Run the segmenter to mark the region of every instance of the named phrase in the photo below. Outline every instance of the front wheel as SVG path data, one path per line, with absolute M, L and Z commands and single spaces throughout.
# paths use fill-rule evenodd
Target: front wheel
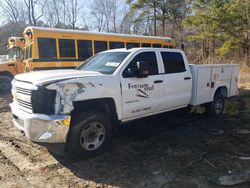
M 96 111 L 88 111 L 90 112 L 86 112 L 82 113 L 76 117 L 76 123 L 73 123 L 72 127 L 70 128 L 68 140 L 68 146 L 71 151 L 82 156 L 83 157 L 91 157 L 99 154 L 105 151 L 105 150 L 108 146 L 110 143 L 112 135 L 112 130 L 110 121 L 108 117 L 103 113 Z
M 205 110 L 206 114 L 214 116 L 217 116 L 222 114 L 224 109 L 224 98 L 223 96 L 219 94 L 220 95 L 216 95 L 214 98 L 213 102 L 209 103 L 205 105 Z

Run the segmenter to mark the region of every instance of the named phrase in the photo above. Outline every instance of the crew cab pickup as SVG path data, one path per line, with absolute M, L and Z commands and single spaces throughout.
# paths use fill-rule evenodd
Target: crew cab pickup
M 10 106 L 13 114 L 13 120 L 16 128 L 20 130 L 31 140 L 35 142 L 54 143 L 65 143 L 70 150 L 84 156 L 93 156 L 103 151 L 109 144 L 118 124 L 140 118 L 193 105 L 205 105 L 207 113 L 214 115 L 219 115 L 223 112 L 224 104 L 224 99 L 238 94 L 237 82 L 239 71 L 239 65 L 233 64 L 214 64 L 198 65 L 188 64 L 186 56 L 182 50 L 176 49 L 150 48 L 135 48 L 131 49 L 119 49 L 102 52 L 97 54 L 83 63 L 74 70 L 58 70 L 34 72 L 16 75 L 12 83 L 13 102 Z

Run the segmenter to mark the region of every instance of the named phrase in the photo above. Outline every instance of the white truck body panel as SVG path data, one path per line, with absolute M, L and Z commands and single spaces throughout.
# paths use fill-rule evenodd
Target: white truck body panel
M 228 91 L 227 96 L 228 97 L 233 96 L 238 94 L 237 77 L 238 79 L 239 69 L 239 65 L 233 64 L 219 64 L 199 65 L 195 65 L 191 64 L 190 67 L 192 74 L 193 78 L 192 91 L 192 97 L 190 103 L 192 105 L 197 105 L 207 103 L 213 101 L 214 93 L 215 93 L 217 88 L 221 86 L 226 87 L 227 91 Z
M 238 94 L 237 80 L 239 72 L 239 65 L 232 64 L 220 65 L 211 64 L 209 65 L 189 65 L 185 53 L 181 50 L 177 49 L 151 48 L 142 48 L 138 49 L 119 49 L 101 53 L 117 52 L 129 54 L 120 63 L 114 62 L 106 62 L 107 66 L 117 66 L 113 73 L 107 74 L 101 73 L 97 70 L 66 70 L 42 71 L 17 75 L 12 83 L 13 101 L 11 107 L 14 117 L 14 123 L 16 127 L 27 134 L 31 140 L 39 142 L 65 142 L 68 129 L 64 128 L 69 125 L 70 119 L 76 103 L 86 104 L 85 102 L 92 104 L 93 100 L 96 100 L 100 106 L 105 102 L 105 109 L 111 107 L 106 105 L 106 100 L 112 101 L 112 114 L 118 122 L 123 122 L 184 107 L 188 105 L 197 105 L 212 102 L 214 98 L 215 92 L 222 88 L 224 93 L 223 97 L 230 97 Z M 137 75 L 133 75 L 130 77 L 123 74 L 134 58 L 139 54 L 146 52 L 155 53 L 155 58 L 151 56 L 140 62 L 149 61 L 157 72 L 141 77 Z M 43 106 L 42 102 L 47 105 L 44 111 L 48 109 L 54 111 L 48 114 L 45 111 L 33 112 L 35 106 Z M 40 101 L 41 95 L 49 97 Z M 43 129 L 37 129 L 36 125 L 40 125 Z M 177 65 L 181 63 L 181 70 Z M 173 72 L 166 72 L 172 68 Z M 115 57 L 112 56 L 105 54 L 109 57 Z M 178 57 L 177 60 L 172 57 Z M 52 107 L 48 105 L 52 103 Z M 52 102 L 47 102 L 53 100 Z

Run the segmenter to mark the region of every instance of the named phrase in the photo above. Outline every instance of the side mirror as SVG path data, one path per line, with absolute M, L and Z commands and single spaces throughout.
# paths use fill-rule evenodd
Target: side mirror
M 148 77 L 149 73 L 149 69 L 150 65 L 149 67 L 149 62 L 143 61 L 139 61 L 141 62 L 137 62 L 137 66 L 139 71 L 138 70 L 138 74 L 137 77 L 140 78 L 144 78 Z

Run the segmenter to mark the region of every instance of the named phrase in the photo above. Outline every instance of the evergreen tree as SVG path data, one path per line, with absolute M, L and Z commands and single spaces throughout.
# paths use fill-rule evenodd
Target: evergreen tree
M 195 29 L 195 32 L 192 32 L 188 37 L 189 40 L 193 41 L 197 40 L 202 42 L 203 50 L 203 55 L 207 56 L 214 55 L 214 51 L 221 55 L 228 55 L 232 56 L 232 54 L 237 55 L 244 56 L 246 59 L 246 61 L 249 65 L 250 43 L 250 0 L 196 0 L 193 5 L 193 13 L 189 16 L 183 21 L 184 26 L 190 29 Z

